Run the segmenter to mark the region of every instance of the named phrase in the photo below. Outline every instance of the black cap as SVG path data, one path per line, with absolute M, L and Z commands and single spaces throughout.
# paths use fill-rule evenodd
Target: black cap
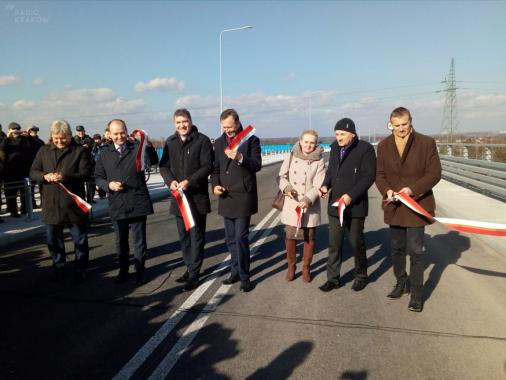
M 355 124 L 354 123 L 351 119 L 347 118 L 343 118 L 337 122 L 334 128 L 334 131 L 341 130 L 356 134 Z
M 94 141 L 96 139 L 101 139 L 101 135 L 99 134 L 94 134 L 93 137 Z
M 29 131 L 33 131 L 31 130 L 38 132 L 39 130 L 40 129 L 36 126 L 33 126 L 29 128 Z
M 80 125 L 79 125 L 77 126 L 76 127 L 76 131 L 85 131 L 85 130 L 84 126 Z
M 12 122 L 8 125 L 8 129 L 15 129 L 20 130 L 21 128 L 21 127 L 18 123 L 14 122 Z

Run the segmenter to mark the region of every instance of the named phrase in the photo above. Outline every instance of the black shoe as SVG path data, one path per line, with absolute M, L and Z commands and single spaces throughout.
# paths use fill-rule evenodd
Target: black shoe
M 78 285 L 84 283 L 87 277 L 86 272 L 82 271 L 76 271 L 74 274 L 73 281 L 73 285 Z
M 245 292 L 249 292 L 253 290 L 255 286 L 254 285 L 251 281 L 247 280 L 245 281 L 241 281 L 240 291 Z
M 4 221 L 0 216 L 0 223 L 4 223 Z
M 21 216 L 20 214 L 16 212 L 17 213 L 10 213 L 11 217 L 16 218 L 20 218 Z
M 178 283 L 185 283 L 187 282 L 189 277 L 189 274 L 186 270 L 185 273 L 180 277 L 175 279 L 177 280 L 174 280 Z
M 412 295 L 409 303 L 408 308 L 410 311 L 417 312 L 421 312 L 423 308 L 423 303 L 421 298 L 416 296 Z
M 232 276 L 232 275 L 222 281 L 222 284 L 226 285 L 230 285 L 235 283 L 239 281 L 239 280 L 238 276 Z
M 199 282 L 198 278 L 189 278 L 185 284 L 183 288 L 186 291 L 190 291 L 195 289 L 199 286 Z
M 319 287 L 320 290 L 324 292 L 329 292 L 334 289 L 338 289 L 341 285 L 339 281 L 339 279 L 337 283 L 329 281 L 325 282 L 322 286 Z
M 401 280 L 403 279 L 399 280 L 398 280 L 396 284 L 392 290 L 387 296 L 387 298 L 393 299 L 397 299 L 401 297 L 404 293 L 409 293 L 408 287 L 408 283 L 407 279 Z
M 115 281 L 117 284 L 121 284 L 126 283 L 129 279 L 130 276 L 129 275 L 128 271 L 126 271 L 120 270 L 119 273 L 116 278 Z
M 367 279 L 361 278 L 356 278 L 353 283 L 351 288 L 355 291 L 360 291 L 364 289 L 366 287 L 367 283 Z
M 147 283 L 146 277 L 145 275 L 145 271 L 143 270 L 136 272 L 136 277 L 135 284 L 138 286 L 142 285 L 146 283 Z

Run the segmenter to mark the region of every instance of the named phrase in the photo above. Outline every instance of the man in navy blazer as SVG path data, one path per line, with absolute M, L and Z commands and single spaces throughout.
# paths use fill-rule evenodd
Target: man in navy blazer
M 136 284 L 141 286 L 145 281 L 145 259 L 147 250 L 146 231 L 146 224 L 147 216 L 153 213 L 152 203 L 144 177 L 144 171 L 137 171 L 136 160 L 136 155 L 140 142 L 128 140 L 127 126 L 124 121 L 119 119 L 112 119 L 108 125 L 113 142 L 102 148 L 100 155 L 96 163 L 95 172 L 96 184 L 103 190 L 107 192 L 109 204 L 109 210 L 116 236 L 116 247 L 120 264 L 120 268 L 116 283 L 125 283 L 129 277 L 129 229 L 132 229 L 134 249 L 134 263 L 136 271 Z M 148 144 L 145 149 L 151 165 L 159 162 L 155 149 Z
M 222 282 L 226 284 L 231 284 L 241 280 L 240 291 L 250 292 L 254 287 L 250 280 L 250 266 L 249 227 L 251 216 L 258 212 L 258 202 L 256 172 L 260 171 L 262 165 L 261 158 L 260 140 L 256 136 L 252 136 L 236 150 L 227 149 L 233 140 L 242 130 L 242 126 L 240 122 L 238 113 L 233 109 L 227 109 L 220 114 L 220 123 L 224 132 L 215 142 L 215 153 L 214 168 L 211 180 L 214 195 L 219 196 L 218 214 L 224 217 L 226 241 L 231 257 L 231 272 L 229 277 Z

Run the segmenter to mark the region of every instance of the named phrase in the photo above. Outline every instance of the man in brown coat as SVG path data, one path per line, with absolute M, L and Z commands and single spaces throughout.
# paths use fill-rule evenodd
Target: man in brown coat
M 408 109 L 400 107 L 393 110 L 390 116 L 390 123 L 389 128 L 393 131 L 392 135 L 381 141 L 378 146 L 377 156 L 376 184 L 383 197 L 384 219 L 385 223 L 390 225 L 392 262 L 395 277 L 397 281 L 395 287 L 386 297 L 396 299 L 401 297 L 403 293 L 408 292 L 410 287 L 411 297 L 408 308 L 412 311 L 422 312 L 423 304 L 423 275 L 424 265 L 422 259 L 423 247 L 424 227 L 432 222 L 397 201 L 391 201 L 394 195 L 402 192 L 406 193 L 414 199 L 433 216 L 436 208 L 432 189 L 439 181 L 441 177 L 441 165 L 435 142 L 432 138 L 415 132 L 412 125 L 412 118 Z M 410 254 L 410 265 L 409 282 L 406 270 L 406 254 Z

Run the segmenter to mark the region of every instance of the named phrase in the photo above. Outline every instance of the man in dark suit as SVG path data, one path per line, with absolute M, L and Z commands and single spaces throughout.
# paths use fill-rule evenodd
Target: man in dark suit
M 236 150 L 227 148 L 242 128 L 237 112 L 232 109 L 227 109 L 220 114 L 220 123 L 224 133 L 215 142 L 215 151 L 214 168 L 211 180 L 214 194 L 219 196 L 218 213 L 224 218 L 226 241 L 231 257 L 231 272 L 229 277 L 222 282 L 226 284 L 231 284 L 241 280 L 241 291 L 250 292 L 254 287 L 250 280 L 250 266 L 249 227 L 251 216 L 258 212 L 258 204 L 256 172 L 260 171 L 262 165 L 260 143 L 259 139 L 255 136 L 250 137 L 247 141 Z
M 95 167 L 95 179 L 98 186 L 108 193 L 109 210 L 116 236 L 116 247 L 120 264 L 120 269 L 116 281 L 118 283 L 125 283 L 129 277 L 129 228 L 132 232 L 134 248 L 134 263 L 136 271 L 136 285 L 145 284 L 145 262 L 147 249 L 146 230 L 147 215 L 154 213 L 148 189 L 144 179 L 144 172 L 137 170 L 136 161 L 136 155 L 140 144 L 136 141 L 129 141 L 126 123 L 119 119 L 114 119 L 108 123 L 113 142 L 102 149 Z M 156 164 L 158 160 L 155 149 L 148 144 L 144 153 L 147 154 L 151 164 Z
M 38 150 L 30 170 L 30 177 L 35 181 L 43 185 L 44 189 L 41 194 L 42 200 L 42 220 L 46 225 L 46 231 L 48 248 L 53 260 L 53 275 L 55 280 L 61 279 L 66 258 L 63 230 L 68 227 L 74 243 L 75 251 L 75 260 L 74 283 L 82 283 L 86 278 L 86 270 L 89 253 L 87 231 L 89 223 L 88 214 L 83 211 L 72 198 L 59 184 L 63 184 L 69 191 L 84 198 L 84 182 L 90 177 L 90 170 L 89 155 L 80 147 L 73 142 L 71 128 L 67 121 L 57 120 L 51 124 L 51 143 L 43 146 Z
M 414 131 L 412 124 L 412 118 L 409 110 L 403 107 L 398 107 L 391 112 L 390 120 L 391 135 L 380 142 L 378 146 L 378 162 L 376 176 L 376 184 L 384 200 L 384 222 L 390 226 L 392 261 L 396 284 L 387 297 L 391 299 L 398 299 L 406 292 L 410 291 L 411 295 L 408 307 L 410 311 L 421 312 L 423 308 L 423 274 L 424 270 L 423 255 L 423 247 L 424 227 L 434 222 L 416 213 L 400 202 L 393 201 L 393 195 L 400 193 L 405 193 L 416 200 L 426 211 L 433 215 L 436 207 L 435 200 L 432 189 L 441 179 L 442 168 L 434 139 Z M 406 257 L 409 253 L 410 259 L 410 270 L 409 277 L 406 271 Z
M 336 123 L 335 130 L 336 141 L 332 143 L 328 167 L 324 181 L 320 191 L 324 197 L 331 188 L 328 206 L 329 230 L 329 254 L 327 264 L 327 280 L 319 289 L 326 292 L 340 287 L 340 271 L 342 260 L 342 247 L 345 234 L 347 234 L 354 253 L 355 263 L 355 279 L 351 289 L 358 291 L 363 290 L 367 283 L 367 261 L 364 237 L 364 227 L 365 219 L 368 214 L 368 196 L 367 192 L 374 182 L 376 165 L 376 159 L 373 146 L 367 142 L 358 139 L 354 122 L 348 118 L 343 118 Z M 339 220 L 338 209 L 331 205 L 340 198 L 344 200 L 345 208 L 342 227 Z
M 189 111 L 185 109 L 179 109 L 174 112 L 173 119 L 176 132 L 166 140 L 159 166 L 161 175 L 170 190 L 183 190 L 190 206 L 192 215 L 196 226 L 187 231 L 175 198 L 171 200 L 170 212 L 175 216 L 183 258 L 186 265 L 186 272 L 175 281 L 185 283 L 184 289 L 188 291 L 195 289 L 198 285 L 199 274 L 203 262 L 205 241 L 206 217 L 210 210 L 210 204 L 208 188 L 208 177 L 211 173 L 213 168 L 213 152 L 211 143 L 208 137 L 200 133 L 192 121 Z

